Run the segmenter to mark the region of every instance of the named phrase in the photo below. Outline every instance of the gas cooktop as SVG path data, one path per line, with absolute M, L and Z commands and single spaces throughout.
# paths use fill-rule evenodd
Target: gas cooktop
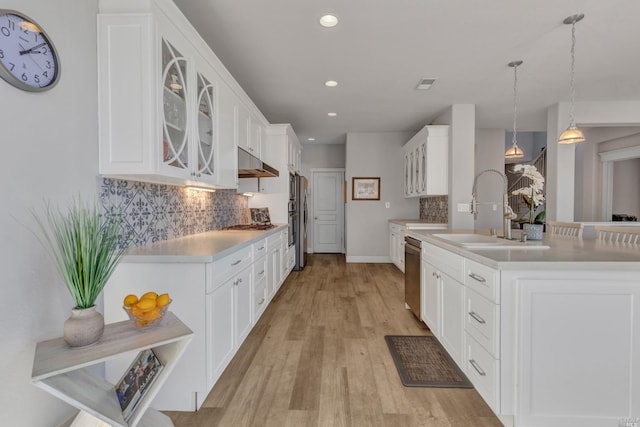
M 229 226 L 227 227 L 223 227 L 222 230 L 267 230 L 276 227 L 276 225 L 270 224 L 239 224 L 237 225 Z

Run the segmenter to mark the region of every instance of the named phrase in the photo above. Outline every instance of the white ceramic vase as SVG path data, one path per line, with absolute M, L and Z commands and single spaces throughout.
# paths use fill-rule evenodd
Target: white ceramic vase
M 72 309 L 72 314 L 64 323 L 64 329 L 63 336 L 66 343 L 71 347 L 85 347 L 94 344 L 102 337 L 104 330 L 104 316 L 96 310 L 95 305 L 85 309 Z

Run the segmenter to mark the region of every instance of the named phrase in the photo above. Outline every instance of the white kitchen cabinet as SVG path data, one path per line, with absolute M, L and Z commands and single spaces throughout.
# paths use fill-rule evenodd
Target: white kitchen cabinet
M 274 256 L 269 263 L 269 242 L 274 241 L 274 253 L 282 254 L 282 229 L 234 250 L 225 256 L 212 262 L 189 262 L 188 257 L 180 261 L 168 262 L 152 259 L 138 259 L 134 256 L 118 265 L 104 291 L 104 316 L 107 323 L 127 319 L 126 314 L 122 308 L 122 301 L 127 294 L 140 295 L 151 290 L 161 293 L 168 292 L 173 300 L 169 309 L 182 319 L 194 334 L 189 350 L 175 367 L 175 374 L 169 377 L 165 388 L 159 391 L 154 401 L 154 406 L 161 410 L 193 411 L 199 409 L 207 395 L 237 351 L 268 304 L 267 285 L 269 276 L 278 279 L 270 286 L 279 287 L 289 271 L 288 264 L 284 265 L 280 256 Z M 132 359 L 124 357 L 115 357 L 106 362 L 105 368 L 108 381 L 117 381 Z M 277 272 L 270 271 L 273 266 Z
M 295 134 L 287 134 L 288 150 L 288 158 L 289 172 L 295 174 L 301 174 L 301 159 L 302 147 Z
M 211 292 L 206 294 L 206 328 L 208 328 L 206 344 L 206 368 L 207 384 L 213 386 L 235 354 L 234 318 L 235 304 L 235 284 L 234 279 L 229 279 L 225 282 L 216 288 Z M 203 399 L 207 396 L 203 394 Z
M 448 194 L 448 137 L 448 126 L 425 126 L 403 146 L 403 177 L 405 197 L 420 197 L 432 195 L 443 195 Z
M 97 343 L 87 348 L 70 348 L 62 337 L 41 342 L 36 345 L 32 375 L 33 384 L 81 410 L 75 420 L 78 424 L 83 421 L 88 425 L 96 425 L 104 423 L 115 426 L 173 427 L 171 419 L 148 406 L 164 384 L 189 343 L 192 333 L 170 310 L 165 316 L 161 325 L 149 331 L 141 332 L 134 327 L 129 320 L 107 324 L 103 335 Z M 128 420 L 125 421 L 116 393 L 115 386 L 119 378 L 111 382 L 96 375 L 88 367 L 125 354 L 136 356 L 141 350 L 151 349 L 162 364 L 163 368 L 152 385 L 147 390 Z M 120 376 L 126 372 L 127 366 L 120 372 Z
M 166 16 L 141 14 L 98 14 L 98 26 L 100 150 L 100 173 L 105 175 L 180 184 L 192 182 L 213 185 L 217 184 L 217 114 L 215 100 L 219 78 L 200 56 L 196 49 Z
M 268 254 L 267 258 L 268 266 L 267 288 L 266 293 L 268 301 L 272 299 L 283 280 L 282 267 L 282 250 L 283 232 L 279 232 L 272 235 L 267 238 Z
M 503 305 L 513 294 L 517 294 L 518 309 L 511 312 L 512 317 L 503 322 L 504 328 L 511 324 L 517 325 L 513 331 L 517 338 L 513 343 L 519 357 L 513 357 L 509 366 L 514 374 L 507 382 L 518 384 L 513 409 L 517 425 L 559 425 L 595 427 L 621 425 L 622 418 L 632 418 L 640 416 L 640 298 L 637 271 L 620 271 L 580 271 L 508 272 L 503 289 L 513 293 L 509 297 L 503 296 Z
M 404 273 L 405 269 L 404 264 L 404 246 L 405 242 L 404 238 L 406 233 L 406 227 L 398 224 L 390 223 L 389 226 L 389 250 L 391 261 Z
M 465 305 L 465 288 L 463 284 L 441 272 L 440 296 L 441 294 L 440 327 L 440 341 L 452 358 L 459 366 L 463 366 L 464 357 L 465 351 L 464 347 L 465 337 L 464 333 Z
M 440 335 L 440 312 L 441 308 L 440 297 L 440 288 L 441 290 L 440 277 L 441 273 L 431 264 L 423 260 L 421 274 L 421 317 L 437 339 Z
M 260 157 L 260 144 L 266 121 L 242 89 L 171 0 L 151 0 L 143 4 L 113 0 L 100 0 L 98 19 L 99 154 L 99 171 L 102 175 L 125 179 L 179 185 L 196 185 L 218 188 L 237 188 L 237 148 L 239 143 L 256 156 Z
M 247 268 L 237 275 L 234 279 L 235 290 L 234 293 L 234 334 L 235 341 L 233 346 L 237 349 L 242 344 L 250 332 L 253 325 L 253 300 L 252 296 L 253 276 L 251 268 Z
M 238 166 L 236 132 L 236 115 L 237 105 L 239 101 L 227 85 L 222 84 L 218 86 L 218 133 L 218 181 L 220 186 L 226 188 L 236 188 L 238 185 Z

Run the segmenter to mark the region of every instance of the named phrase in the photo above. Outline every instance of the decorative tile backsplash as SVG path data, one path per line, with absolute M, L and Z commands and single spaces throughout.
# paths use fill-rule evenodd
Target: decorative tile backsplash
M 247 197 L 237 194 L 235 190 L 218 190 L 214 193 L 203 191 L 191 190 L 181 187 L 105 178 L 98 178 L 98 191 L 102 212 L 106 216 L 120 216 L 127 233 L 132 233 L 133 239 L 132 245 L 139 246 L 217 229 L 227 226 L 249 222 Z
M 443 195 L 441 196 L 432 196 L 420 198 L 420 219 L 428 222 L 437 223 L 448 223 L 448 195 Z

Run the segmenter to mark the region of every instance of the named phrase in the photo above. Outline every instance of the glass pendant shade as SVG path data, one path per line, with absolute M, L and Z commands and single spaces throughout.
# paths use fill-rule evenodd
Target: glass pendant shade
M 570 110 L 569 127 L 560 136 L 558 140 L 558 144 L 574 144 L 584 142 L 586 139 L 582 131 L 578 129 L 575 123 L 575 44 L 576 40 L 575 33 L 575 24 L 584 18 L 584 14 L 577 14 L 567 17 L 562 23 L 572 26 L 571 57 L 570 104 Z
M 522 65 L 523 61 L 519 60 L 517 61 L 513 61 L 508 64 L 508 66 L 513 68 L 514 72 L 513 100 L 514 111 L 513 116 L 513 122 L 512 145 L 510 148 L 506 150 L 505 155 L 505 159 L 516 159 L 524 157 L 524 153 L 522 149 L 517 145 L 517 132 L 516 128 L 517 118 L 517 67 Z
M 583 132 L 574 125 L 570 125 L 568 129 L 563 132 L 560 136 L 558 140 L 558 144 L 572 144 L 584 142 L 586 140 Z
M 524 157 L 524 153 L 522 149 L 516 145 L 514 145 L 507 150 L 506 150 L 505 154 L 505 158 L 508 159 L 513 159 L 520 158 Z

